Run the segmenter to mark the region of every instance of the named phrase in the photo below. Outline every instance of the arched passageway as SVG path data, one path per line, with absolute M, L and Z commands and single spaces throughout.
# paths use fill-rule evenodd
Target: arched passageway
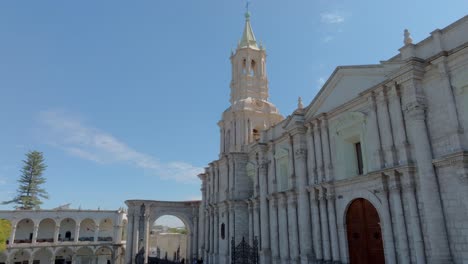
M 170 215 L 163 215 L 156 219 L 156 220 L 153 224 L 149 233 L 149 257 L 154 257 L 162 259 L 166 259 L 174 261 L 179 261 L 183 259 L 187 259 L 189 244 L 189 240 L 187 239 L 189 231 L 187 225 L 178 217 Z
M 64 247 L 66 248 L 61 248 L 56 251 L 55 264 L 71 264 L 74 253 L 70 248 Z
M 30 219 L 23 219 L 16 224 L 16 229 L 14 241 L 16 243 L 31 243 L 33 238 L 34 226 L 34 222 Z
M 28 262 L 31 255 L 29 251 L 27 250 L 20 249 L 12 254 L 10 259 L 10 263 L 21 263 Z
M 162 216 L 169 215 L 179 218 L 185 225 L 187 232 L 186 255 L 186 259 L 190 259 L 197 257 L 199 232 L 199 209 L 200 201 L 171 202 L 167 201 L 129 200 L 125 202 L 129 206 L 128 217 L 127 239 L 126 248 L 126 263 L 132 262 L 140 251 L 144 260 L 151 255 L 158 252 L 150 252 L 150 235 L 155 221 Z M 175 254 L 168 252 L 168 259 L 173 259 Z
M 54 238 L 54 234 L 56 225 L 54 220 L 49 218 L 46 218 L 41 221 L 39 225 L 37 239 L 36 241 L 39 243 L 47 242 L 49 243 L 53 242 Z
M 58 236 L 59 241 L 73 241 L 76 235 L 75 233 L 76 229 L 76 221 L 70 218 L 65 218 L 67 219 L 64 219 L 60 222 L 59 237 Z
M 53 258 L 53 254 L 50 249 L 43 248 L 38 250 L 33 254 L 33 263 L 36 264 L 36 263 L 40 264 L 53 263 L 54 259 Z
M 88 247 L 81 247 L 83 248 L 79 248 L 76 253 L 76 263 L 79 264 L 94 264 L 95 262 L 95 258 L 93 250 Z
M 380 218 L 376 209 L 370 202 L 362 198 L 354 200 L 350 205 L 347 211 L 346 218 L 347 234 L 350 264 L 381 264 L 385 263 L 384 251 Z

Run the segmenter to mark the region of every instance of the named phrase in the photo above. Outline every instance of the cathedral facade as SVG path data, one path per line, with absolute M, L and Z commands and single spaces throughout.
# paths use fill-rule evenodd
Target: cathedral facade
M 232 264 L 232 239 L 236 245 L 244 238 L 251 244 L 258 240 L 260 263 L 290 264 L 327 263 L 458 263 L 468 263 L 468 131 L 468 15 L 443 29 L 434 30 L 424 41 L 413 44 L 409 31 L 405 31 L 404 45 L 394 57 L 375 65 L 342 66 L 337 68 L 309 105 L 304 106 L 299 99 L 297 110 L 284 118 L 269 100 L 265 49 L 257 43 L 247 13 L 244 31 L 236 51 L 231 54 L 232 72 L 230 103 L 218 124 L 220 129 L 220 155 L 199 176 L 202 182 L 202 201 L 176 204 L 179 209 L 173 211 L 171 205 L 160 209 L 153 201 L 137 200 L 129 201 L 129 219 L 127 249 L 127 262 L 132 263 L 136 253 L 144 247 L 148 231 L 143 228 L 158 215 L 158 211 L 179 216 L 189 227 L 189 256 L 203 258 L 205 264 Z
M 221 136 L 219 159 L 213 161 L 199 177 L 202 181 L 202 200 L 199 212 L 198 256 L 203 256 L 207 263 L 230 263 L 232 237 L 238 244 L 243 237 L 251 243 L 258 238 L 261 263 L 468 263 L 468 134 L 465 130 L 468 126 L 468 16 L 441 30 L 437 29 L 426 39 L 413 45 L 409 32 L 405 31 L 404 45 L 396 56 L 379 64 L 338 67 L 309 105 L 304 107 L 300 100 L 297 109 L 284 119 L 269 100 L 265 50 L 257 43 L 247 13 L 244 33 L 236 51 L 231 55 L 232 71 L 230 106 L 223 114 L 219 124 Z

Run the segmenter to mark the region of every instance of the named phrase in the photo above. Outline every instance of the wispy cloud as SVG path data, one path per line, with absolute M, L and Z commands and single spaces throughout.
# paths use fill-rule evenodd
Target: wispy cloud
M 39 121 L 46 129 L 45 133 L 50 136 L 47 139 L 49 143 L 62 149 L 71 155 L 94 162 L 102 164 L 117 163 L 127 163 L 137 168 L 145 170 L 163 179 L 171 179 L 180 182 L 194 182 L 198 180 L 197 176 L 203 169 L 184 162 L 178 161 L 163 163 L 158 159 L 150 155 L 137 151 L 108 133 L 87 125 L 77 118 L 58 111 L 44 111 L 39 114 Z
M 332 11 L 334 12 L 324 12 L 320 14 L 321 20 L 322 23 L 329 24 L 339 24 L 344 22 L 345 21 L 345 17 L 336 11 Z
M 335 38 L 333 36 L 329 35 L 326 36 L 322 38 L 322 42 L 327 43 L 333 40 Z

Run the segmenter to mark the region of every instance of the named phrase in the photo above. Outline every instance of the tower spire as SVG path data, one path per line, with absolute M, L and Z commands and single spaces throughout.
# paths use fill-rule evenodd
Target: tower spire
M 252 27 L 250 23 L 250 17 L 249 6 L 250 2 L 247 2 L 246 6 L 245 21 L 245 25 L 241 40 L 239 44 L 238 48 L 243 48 L 248 47 L 258 49 L 258 47 Z

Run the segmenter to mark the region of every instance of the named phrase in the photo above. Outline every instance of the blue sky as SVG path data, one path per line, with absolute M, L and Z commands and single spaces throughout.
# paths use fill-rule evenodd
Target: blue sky
M 71 202 L 72 207 L 114 209 L 124 205 L 126 199 L 188 200 L 200 198 L 200 184 L 195 174 L 218 156 L 219 140 L 217 121 L 228 104 L 230 73 L 229 54 L 241 36 L 244 20 L 245 1 L 236 0 L 170 1 L 41 1 L 0 1 L 0 170 L 0 200 L 6 200 L 14 194 L 22 158 L 29 149 L 43 151 L 47 165 L 45 186 L 51 197 L 42 207 L 51 208 Z M 309 103 L 337 65 L 374 64 L 394 56 L 402 45 L 404 27 L 409 29 L 415 42 L 425 39 L 435 28 L 442 28 L 464 16 L 468 7 L 467 0 L 435 1 L 371 1 L 299 0 L 295 1 L 255 0 L 251 2 L 252 24 L 256 36 L 266 47 L 268 55 L 267 67 L 270 83 L 270 100 L 276 104 L 284 116 L 296 107 L 298 96 L 302 96 L 305 103 Z M 0 206 L 1 210 L 12 206 Z

